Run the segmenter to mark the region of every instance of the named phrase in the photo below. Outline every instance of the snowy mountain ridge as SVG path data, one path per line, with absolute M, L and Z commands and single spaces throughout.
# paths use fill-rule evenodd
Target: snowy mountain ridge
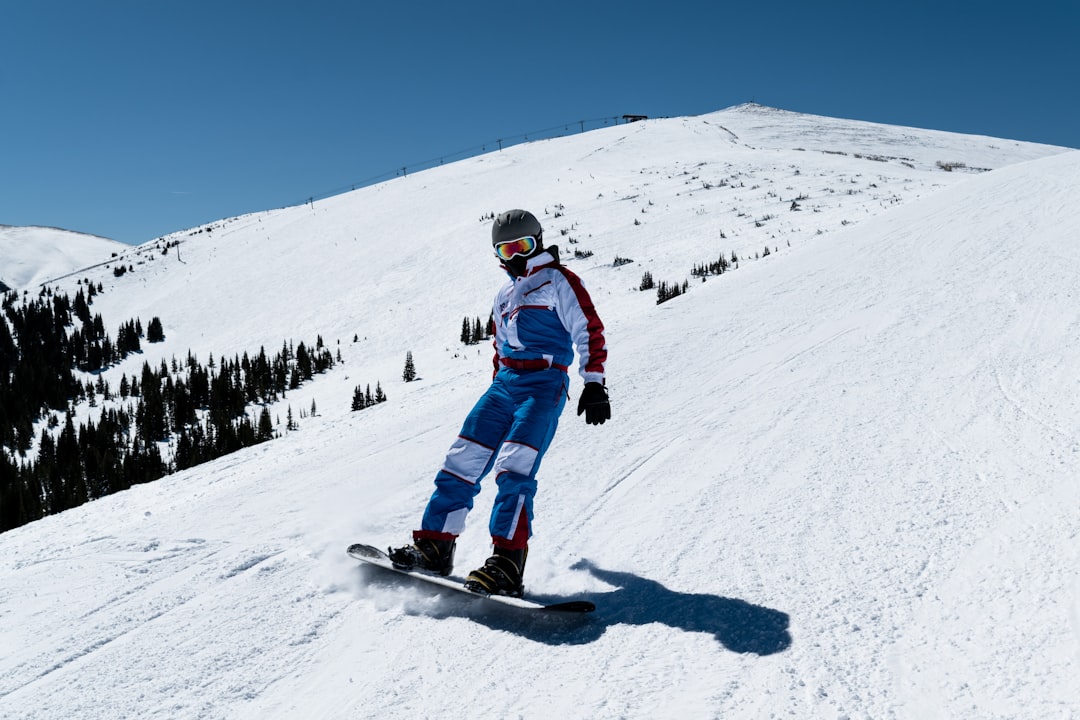
M 0 284 L 10 290 L 30 289 L 96 263 L 108 261 L 116 254 L 129 249 L 127 245 L 102 237 L 55 228 L 28 226 L 12 226 L 0 225 Z
M 1076 297 L 1080 222 L 1070 206 L 1080 179 L 1080 154 L 1059 148 L 741 107 L 699 117 L 640 122 L 507 149 L 303 206 L 238 217 L 129 249 L 115 261 L 133 268 L 118 278 L 106 265 L 85 274 L 105 287 L 94 306 L 111 323 L 160 315 L 167 340 L 105 372 L 107 380 L 188 351 L 219 357 L 321 335 L 344 362 L 272 408 L 276 416 L 316 404 L 319 412 L 279 439 L 0 535 L 0 717 L 441 717 L 479 706 L 496 717 L 1068 717 L 1079 712 L 1080 618 L 1078 475 L 1080 468 L 1080 312 Z M 342 553 L 348 542 L 399 543 L 414 528 L 443 454 L 490 376 L 489 350 L 458 343 L 462 317 L 485 316 L 502 277 L 488 246 L 489 214 L 511 207 L 532 208 L 590 291 L 607 328 L 613 419 L 588 428 L 569 409 L 543 468 L 526 586 L 544 598 L 585 596 L 599 607 L 585 622 L 569 624 L 494 613 L 358 567 Z M 490 478 L 458 546 L 460 573 L 486 557 Z M 638 285 L 647 270 L 659 281 L 689 282 L 689 292 L 661 305 Z M 347 411 L 352 388 L 379 380 L 390 401 L 362 412 Z M 738 268 L 703 282 L 690 269 L 734 252 Z M 421 381 L 399 381 L 406 351 L 414 355 Z M 82 273 L 56 284 L 73 291 Z

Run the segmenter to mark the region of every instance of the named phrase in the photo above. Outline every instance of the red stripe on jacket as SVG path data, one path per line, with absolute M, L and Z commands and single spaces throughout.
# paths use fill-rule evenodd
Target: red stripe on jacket
M 590 296 L 578 276 L 561 264 L 554 266 L 566 279 L 570 285 L 587 322 L 589 357 L 584 371 L 603 374 L 605 372 L 604 367 L 607 358 L 606 341 L 604 335 L 604 326 L 597 313 Z

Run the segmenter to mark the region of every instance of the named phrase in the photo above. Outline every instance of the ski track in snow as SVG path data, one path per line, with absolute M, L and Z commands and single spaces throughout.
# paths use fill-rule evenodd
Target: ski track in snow
M 282 438 L 0 535 L 0 718 L 417 718 L 475 713 L 504 718 L 1071 718 L 1080 714 L 1080 486 L 1080 302 L 1080 227 L 1072 210 L 1080 162 L 1064 149 L 786 113 L 748 106 L 707 116 L 656 121 L 519 146 L 305 206 L 223 220 L 211 234 L 177 233 L 177 250 L 131 249 L 132 273 L 87 272 L 107 286 L 94 305 L 112 323 L 160 314 L 168 340 L 105 374 L 110 381 L 191 348 L 203 360 L 322 336 L 344 361 L 270 409 L 276 417 L 318 403 L 319 412 Z M 543 468 L 526 586 L 540 600 L 590 598 L 599 610 L 584 618 L 527 615 L 439 592 L 348 559 L 343 549 L 356 540 L 385 546 L 406 541 L 431 491 L 431 478 L 465 414 L 490 380 L 489 350 L 456 343 L 462 317 L 486 316 L 501 274 L 487 264 L 486 213 L 514 206 L 532 207 L 590 290 L 608 330 L 613 421 L 589 428 L 574 414 L 579 378 Z M 741 266 L 661 306 L 637 288 L 642 272 L 680 283 L 694 266 L 735 250 Z M 458 573 L 484 561 L 493 481 L 488 479 L 458 546 Z M 381 380 L 390 402 L 361 412 L 347 412 L 353 387 Z M 399 382 L 405 351 L 413 351 L 422 381 Z M 966 162 L 948 174 L 936 162 Z M 635 262 L 612 268 L 615 254 Z

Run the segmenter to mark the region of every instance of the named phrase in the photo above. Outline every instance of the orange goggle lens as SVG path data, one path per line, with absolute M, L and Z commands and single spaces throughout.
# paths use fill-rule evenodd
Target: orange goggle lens
M 528 255 L 533 252 L 537 246 L 537 241 L 535 237 L 531 236 L 526 236 L 497 244 L 495 247 L 495 251 L 498 257 L 503 261 L 507 261 L 518 255 Z

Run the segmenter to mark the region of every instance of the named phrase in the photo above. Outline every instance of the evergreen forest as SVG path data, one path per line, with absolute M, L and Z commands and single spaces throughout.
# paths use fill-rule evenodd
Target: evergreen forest
M 123 321 L 114 335 L 107 333 L 105 320 L 91 309 L 101 286 L 82 282 L 74 297 L 45 288 L 35 297 L 5 292 L 0 313 L 0 532 L 268 440 L 275 436 L 274 423 L 267 406 L 334 365 L 334 358 L 319 337 L 313 347 L 288 341 L 271 357 L 262 347 L 257 354 L 199 361 L 190 351 L 182 361 L 143 362 L 140 373 L 124 374 L 115 388 L 105 381 L 102 372 L 143 349 L 141 344 L 164 341 L 163 323 L 155 316 L 144 329 L 139 317 Z

